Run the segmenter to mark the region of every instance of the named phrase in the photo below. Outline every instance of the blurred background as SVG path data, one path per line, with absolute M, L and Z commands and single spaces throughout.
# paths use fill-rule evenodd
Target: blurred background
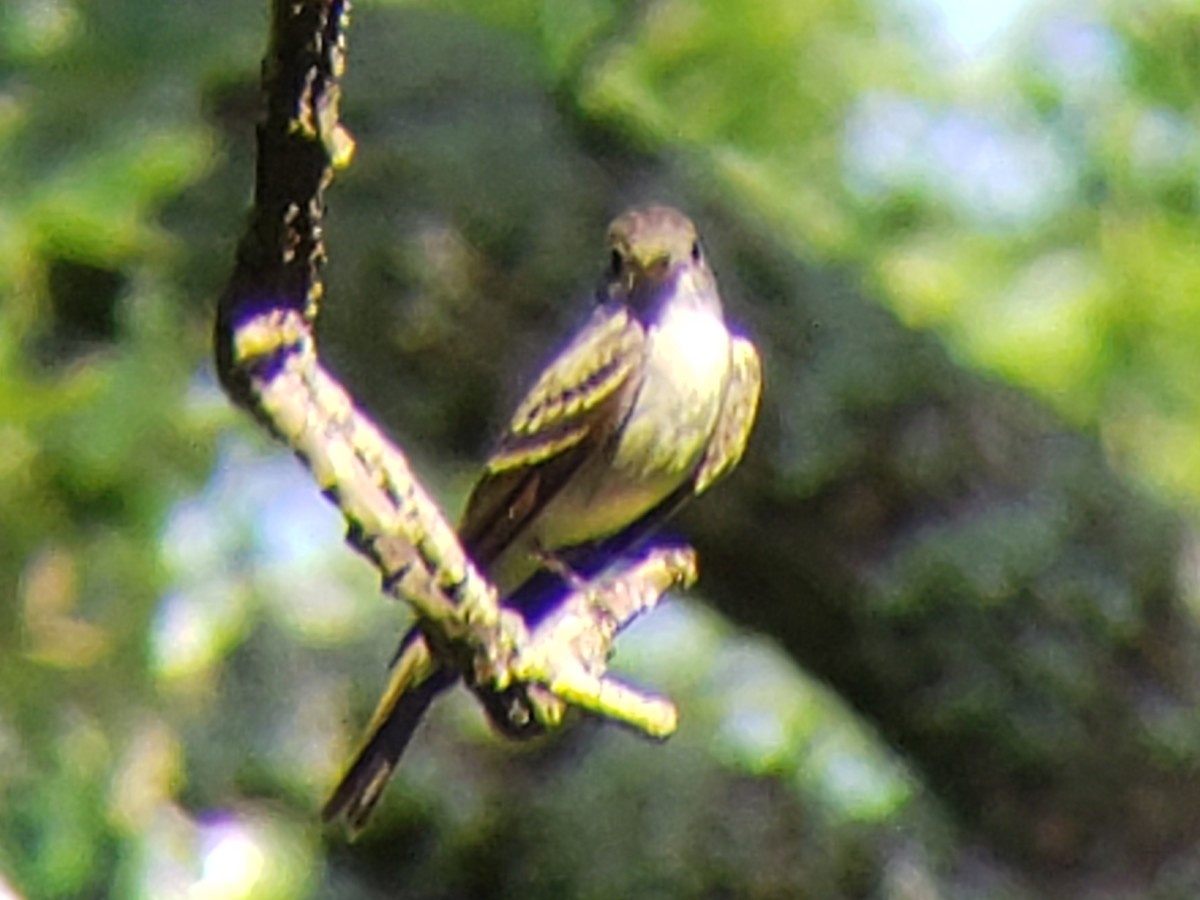
M 0 897 L 265 898 L 1186 898 L 1200 895 L 1200 550 L 1194 538 L 1200 483 L 1200 6 L 1177 0 L 895 0 L 367 2 L 355 6 L 343 113 L 359 153 L 330 191 L 328 293 L 320 328 L 322 355 L 403 446 L 453 516 L 493 432 L 530 376 L 580 320 L 602 265 L 605 223 L 629 203 L 672 202 L 699 222 L 721 281 L 728 316 L 764 349 L 768 399 L 745 465 L 672 526 L 701 551 L 701 585 L 634 626 L 619 642 L 616 671 L 677 700 L 683 727 L 663 746 L 589 719 L 533 745 L 504 744 L 462 692 L 438 705 L 359 842 L 318 828 L 317 811 L 359 738 L 408 612 L 381 598 L 373 572 L 342 543 L 341 521 L 293 459 L 229 406 L 214 382 L 210 322 L 249 203 L 266 2 L 163 3 L 129 0 L 5 0 L 0 22 Z

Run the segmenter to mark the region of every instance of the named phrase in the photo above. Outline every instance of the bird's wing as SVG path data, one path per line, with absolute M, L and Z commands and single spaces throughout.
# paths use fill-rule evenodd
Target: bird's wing
M 471 494 L 459 530 L 460 540 L 477 563 L 487 569 L 598 446 L 613 432 L 628 411 L 640 385 L 645 334 L 642 325 L 623 307 L 613 304 L 599 307 L 588 325 L 546 369 L 523 400 L 486 463 L 484 473 Z
M 654 508 L 626 528 L 596 544 L 566 550 L 559 555 L 570 569 L 580 575 L 590 576 L 615 558 L 627 555 L 651 534 L 656 531 L 690 499 L 703 492 L 732 469 L 742 457 L 755 421 L 762 388 L 762 368 L 759 355 L 754 345 L 744 338 L 734 337 L 731 344 L 731 366 L 718 417 L 704 455 L 689 479 Z
M 695 494 L 699 495 L 736 465 L 744 453 L 756 416 L 762 388 L 762 368 L 760 356 L 753 343 L 742 337 L 734 337 L 731 349 L 732 365 L 717 423 L 693 482 Z

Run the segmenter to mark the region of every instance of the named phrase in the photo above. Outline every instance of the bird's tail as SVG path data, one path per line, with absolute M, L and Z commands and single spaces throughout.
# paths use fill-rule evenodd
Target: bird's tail
M 388 686 L 377 706 L 367 730 L 366 742 L 322 809 L 322 817 L 327 823 L 341 817 L 352 832 L 358 832 L 366 823 L 397 763 L 412 737 L 422 717 L 436 696 L 452 686 L 457 679 L 457 673 L 440 665 L 432 656 L 422 635 L 417 632 L 407 637 L 395 663 Z

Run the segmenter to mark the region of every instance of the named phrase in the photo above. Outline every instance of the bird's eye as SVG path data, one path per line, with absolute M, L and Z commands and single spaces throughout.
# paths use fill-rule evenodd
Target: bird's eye
M 699 263 L 702 258 L 702 251 L 698 241 L 694 241 L 691 248 L 691 257 L 694 262 Z
M 611 253 L 610 265 L 612 275 L 616 276 L 620 275 L 624 268 L 624 258 L 619 250 L 613 249 Z

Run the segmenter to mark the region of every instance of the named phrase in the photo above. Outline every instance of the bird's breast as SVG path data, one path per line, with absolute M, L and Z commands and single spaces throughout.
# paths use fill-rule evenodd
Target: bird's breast
M 720 315 L 687 307 L 668 312 L 648 333 L 642 386 L 622 432 L 613 460 L 614 469 L 635 474 L 676 473 L 680 480 L 690 471 L 709 442 L 720 408 L 730 366 L 730 337 Z
M 652 510 L 691 475 L 707 447 L 719 413 L 730 365 L 730 337 L 719 314 L 687 308 L 670 312 L 648 330 L 641 386 L 628 416 L 606 451 L 592 456 L 546 510 L 537 529 L 543 547 L 550 549 L 588 542 L 616 532 Z

